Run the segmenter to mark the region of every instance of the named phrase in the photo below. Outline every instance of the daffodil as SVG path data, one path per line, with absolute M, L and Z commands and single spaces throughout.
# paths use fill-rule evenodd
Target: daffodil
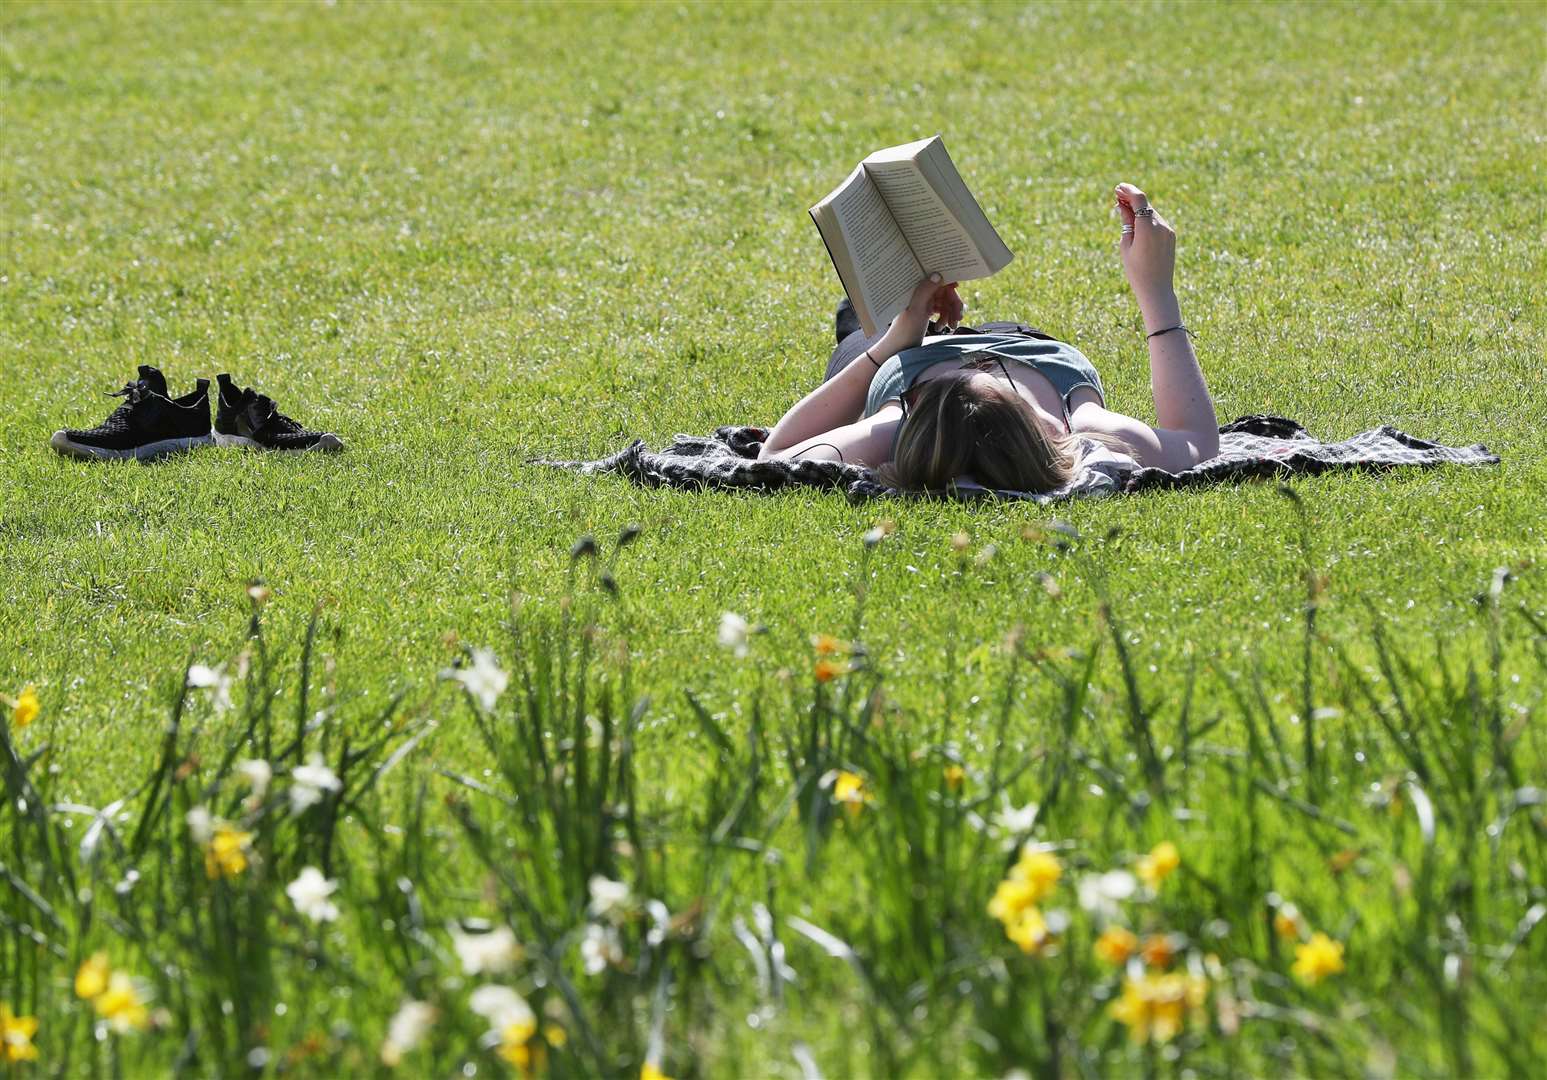
M 12 727 L 18 730 L 22 729 L 30 725 L 37 717 L 41 709 L 40 702 L 34 685 L 28 684 L 21 691 L 12 704 Z
M 1292 974 L 1305 985 L 1315 985 L 1325 978 L 1345 971 L 1344 945 L 1330 938 L 1323 932 L 1315 931 L 1309 941 L 1295 946 L 1296 958 L 1291 969 Z
M 435 1007 L 425 1002 L 410 999 L 403 1002 L 390 1021 L 387 1034 L 380 1051 L 381 1062 L 390 1068 L 395 1068 L 406 1054 L 415 1049 L 433 1026 L 438 1016 L 438 1012 Z
M 1094 943 L 1093 950 L 1098 958 L 1104 962 L 1113 966 L 1122 966 L 1138 947 L 1138 938 L 1133 932 L 1119 925 L 1113 924 L 1106 927 Z
M 1007 925 L 1023 911 L 1034 906 L 1039 898 L 1034 886 L 1029 882 L 1012 876 L 1000 881 L 993 896 L 987 905 L 987 914 Z
M 314 751 L 309 755 L 305 764 L 296 766 L 291 770 L 291 785 L 289 792 L 292 815 L 300 814 L 323 800 L 326 792 L 339 792 L 342 788 L 342 782 L 334 771 L 327 766 L 321 753 Z
M 718 629 L 718 642 L 721 647 L 730 651 L 738 658 L 746 657 L 749 651 L 752 628 L 746 619 L 738 614 L 727 611 L 722 614 Z
M 813 668 L 813 673 L 818 682 L 829 682 L 849 671 L 849 665 L 845 662 L 824 657 L 817 660 Z
M 589 912 L 593 917 L 614 920 L 629 910 L 633 902 L 630 888 L 626 883 L 609 879 L 601 874 L 591 876 L 588 882 L 588 890 L 590 897 Z
M 1146 975 L 1124 980 L 1121 996 L 1109 1008 L 1110 1015 L 1128 1028 L 1131 1039 L 1136 1043 L 1150 1042 L 1161 1043 L 1167 1042 L 1181 1031 L 1190 1009 L 1195 1015 L 1201 1011 L 1208 991 L 1207 979 L 1200 975 L 1182 974 Z
M 669 1076 L 663 1072 L 657 1063 L 648 1060 L 642 1065 L 640 1076 L 640 1080 L 672 1080 Z
M 526 1001 L 516 991 L 504 986 L 492 984 L 478 987 L 469 998 L 469 1008 L 489 1022 L 497 1056 L 527 1074 L 540 1066 L 543 1047 L 540 1041 L 534 1043 L 533 1038 L 538 1028 L 536 1015 Z
M 449 926 L 453 947 L 466 975 L 500 974 L 510 970 L 522 958 L 523 952 L 512 930 L 506 926 L 500 926 L 477 932 L 465 932 L 461 926 L 454 923 Z
M 245 871 L 249 864 L 249 855 L 253 833 L 238 830 L 227 822 L 219 822 L 214 825 L 212 834 L 205 849 L 205 870 L 210 879 L 236 877 Z
M 833 784 L 833 800 L 843 806 L 847 814 L 852 818 L 857 817 L 868 803 L 872 801 L 863 778 L 857 774 L 847 771 L 838 771 Z
M 329 898 L 338 888 L 338 881 L 326 878 L 317 867 L 308 866 L 303 868 L 297 878 L 286 886 L 286 892 L 299 913 L 313 922 L 329 922 L 338 919 L 339 909 Z
M 448 669 L 441 671 L 441 677 L 460 682 L 469 695 L 475 699 L 485 713 L 492 711 L 500 697 L 508 687 L 509 677 L 499 666 L 494 651 L 486 648 L 473 648 L 471 652 L 471 662 L 469 666 Z
M 107 988 L 111 970 L 107 953 L 99 951 L 93 954 L 82 963 L 77 972 L 74 983 L 74 991 L 80 999 L 89 1001 L 103 993 Z
M 615 967 L 621 965 L 624 959 L 621 940 L 615 927 L 595 923 L 587 923 L 581 941 L 581 954 L 583 967 L 586 973 L 592 975 L 600 974 L 610 966 Z
M 850 649 L 842 640 L 830 634 L 823 633 L 812 636 L 812 645 L 818 656 L 831 656 L 846 652 Z
M 134 980 L 124 972 L 116 971 L 109 976 L 107 988 L 93 998 L 93 1005 L 98 1014 L 106 1020 L 111 1029 L 121 1034 L 133 1030 L 143 1029 L 149 1025 L 149 1013 L 142 995 Z
M 1180 856 L 1175 844 L 1170 841 L 1164 841 L 1153 848 L 1150 852 L 1139 859 L 1135 867 L 1135 871 L 1140 880 L 1152 890 L 1158 889 L 1161 883 L 1180 866 Z
M 1034 902 L 1042 900 L 1051 893 L 1062 874 L 1062 866 L 1057 857 L 1050 852 L 1033 848 L 1028 845 L 1023 851 L 1018 861 L 1011 867 L 1008 877 L 1026 882 L 1034 892 Z
M 36 1060 L 38 1055 L 37 1050 L 32 1041 L 38 1027 L 37 1018 L 30 1016 L 20 1016 L 13 1013 L 8 1003 L 0 1002 L 0 1061 L 11 1064 Z
M 1151 968 L 1162 969 L 1169 967 L 1175 956 L 1175 948 L 1171 936 L 1166 934 L 1152 934 L 1145 939 L 1142 945 L 1140 954 L 1145 964 Z
M 520 1071 L 524 1077 L 541 1069 L 546 1053 L 546 1047 L 540 1039 L 535 1039 L 536 1025 L 522 1022 L 508 1025 L 500 1031 L 496 1052 L 497 1056 Z
M 1026 907 L 1015 916 L 1004 923 L 1007 938 L 1028 955 L 1040 952 L 1052 939 L 1046 919 L 1037 907 Z

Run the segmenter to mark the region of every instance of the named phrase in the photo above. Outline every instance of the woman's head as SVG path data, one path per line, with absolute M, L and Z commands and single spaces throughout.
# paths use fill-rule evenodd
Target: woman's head
M 1012 490 L 1048 491 L 1067 483 L 1073 470 L 1067 438 L 1046 435 L 1029 405 L 1006 381 L 974 365 L 974 360 L 992 360 L 991 354 L 967 354 L 968 367 L 918 385 L 899 434 L 894 461 L 883 477 L 895 486 L 911 490 L 944 491 L 964 475 L 987 487 Z

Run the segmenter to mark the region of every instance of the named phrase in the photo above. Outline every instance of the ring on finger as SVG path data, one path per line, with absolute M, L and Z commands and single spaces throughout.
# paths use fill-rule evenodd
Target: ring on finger
M 1135 227 L 1130 224 L 1124 224 L 1121 228 L 1122 235 L 1132 235 L 1135 231 Z
M 1146 206 L 1133 211 L 1136 217 L 1153 217 L 1155 212 L 1153 207 L 1150 206 Z

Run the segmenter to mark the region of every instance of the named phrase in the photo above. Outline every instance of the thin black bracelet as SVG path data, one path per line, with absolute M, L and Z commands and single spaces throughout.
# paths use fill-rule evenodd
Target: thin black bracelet
M 880 362 L 876 361 L 874 357 L 872 356 L 869 348 L 864 350 L 863 355 L 872 362 L 873 366 L 877 369 L 881 366 Z
M 1168 333 L 1179 330 L 1184 332 L 1190 337 L 1195 337 L 1195 334 L 1187 327 L 1182 323 L 1146 334 L 1146 340 Z

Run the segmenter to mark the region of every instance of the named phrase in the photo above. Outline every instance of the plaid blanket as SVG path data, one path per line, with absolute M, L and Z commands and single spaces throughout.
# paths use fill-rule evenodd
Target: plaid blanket
M 1220 427 L 1220 454 L 1177 474 L 1154 468 L 1125 468 L 1099 458 L 1079 470 L 1067 485 L 1047 493 L 964 487 L 956 493 L 961 498 L 991 497 L 1045 504 L 1073 498 L 1172 488 L 1351 469 L 1382 470 L 1400 466 L 1431 467 L 1444 464 L 1493 465 L 1500 460 L 1483 446 L 1450 447 L 1418 439 L 1385 424 L 1340 442 L 1321 442 L 1292 420 L 1269 415 L 1251 415 Z M 768 430 L 755 427 L 726 425 L 707 437 L 680 435 L 658 453 L 648 450 L 641 439 L 609 457 L 591 461 L 534 460 L 530 463 L 575 470 L 587 474 L 618 473 L 642 485 L 768 492 L 797 487 L 840 489 L 852 500 L 913 494 L 880 484 L 871 469 L 838 462 L 755 458 Z

